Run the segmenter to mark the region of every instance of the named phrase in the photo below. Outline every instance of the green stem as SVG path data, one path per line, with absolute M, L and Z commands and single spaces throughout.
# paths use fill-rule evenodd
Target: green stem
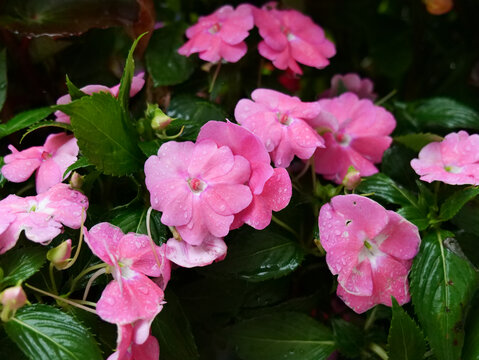
M 213 75 L 212 81 L 209 88 L 209 92 L 211 95 L 211 91 L 212 93 L 216 81 L 221 67 L 221 59 L 218 63 L 218 64 Z
M 86 275 L 91 272 L 99 269 L 104 268 L 108 266 L 109 265 L 105 263 L 101 263 L 89 267 L 81 272 L 81 273 L 72 280 L 72 284 L 70 288 L 69 294 L 73 292 L 78 281 Z
M 147 210 L 146 221 L 147 232 L 149 239 L 150 245 L 155 258 L 156 263 L 161 272 L 162 270 L 162 263 L 159 258 L 157 252 L 155 248 L 155 244 L 152 238 L 150 224 L 151 213 L 153 209 L 152 207 L 149 207 L 148 212 Z
M 65 270 L 71 267 L 76 261 L 78 257 L 80 252 L 83 239 L 83 228 L 85 219 L 84 214 L 85 214 L 85 210 L 86 209 L 82 208 L 81 219 L 80 234 L 78 246 L 75 253 L 74 257 L 69 261 L 68 265 L 67 265 L 61 270 Z
M 296 237 L 299 238 L 299 234 L 287 224 L 277 218 L 273 215 L 272 216 L 272 221 L 292 234 Z
M 365 331 L 369 329 L 371 327 L 375 320 L 377 310 L 377 306 L 373 308 L 373 309 L 367 318 L 365 323 L 364 328 Z
M 386 352 L 382 347 L 375 343 L 370 343 L 369 348 L 369 349 L 377 355 L 383 360 L 388 360 L 389 358 Z
M 375 105 L 380 106 L 384 103 L 388 101 L 391 98 L 396 95 L 397 91 L 395 88 L 394 90 L 393 90 L 385 96 L 376 102 Z
M 55 264 L 51 263 L 49 265 L 49 274 L 52 287 L 53 292 L 56 294 L 58 294 L 58 292 L 55 280 L 53 271 L 54 265 Z

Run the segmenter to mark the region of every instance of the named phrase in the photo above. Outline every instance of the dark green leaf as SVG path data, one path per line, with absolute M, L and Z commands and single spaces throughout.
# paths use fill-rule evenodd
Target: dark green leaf
M 441 207 L 439 216 L 440 220 L 445 221 L 450 219 L 456 215 L 466 203 L 476 197 L 479 193 L 479 187 L 469 187 L 471 188 L 463 189 L 459 190 L 445 200 Z
M 327 359 L 330 354 L 334 351 L 335 345 L 331 331 L 323 325 L 310 317 L 300 313 L 287 312 L 256 318 L 242 322 L 234 326 L 231 330 L 231 339 L 236 348 L 241 359 L 248 360 L 275 360 L 279 359 L 296 360 L 318 360 Z
M 188 57 L 178 54 L 177 50 L 184 42 L 184 33 L 187 26 L 183 23 L 173 23 L 155 31 L 150 41 L 145 57 L 147 69 L 152 78 L 155 87 L 162 86 L 172 85 L 181 83 L 185 81 L 190 77 L 194 70 L 193 62 Z
M 435 134 L 429 133 L 415 133 L 399 136 L 394 137 L 394 141 L 395 141 L 415 151 L 419 152 L 423 147 L 432 142 L 439 142 L 443 140 L 443 138 Z
M 145 142 L 141 142 L 138 144 L 143 153 L 148 157 L 153 155 L 157 155 L 158 154 L 158 150 L 159 148 L 165 141 L 158 139 L 154 140 Z
M 131 47 L 128 54 L 124 69 L 120 83 L 120 87 L 118 95 L 118 100 L 121 106 L 125 112 L 128 112 L 128 107 L 130 95 L 130 91 L 132 79 L 134 74 L 134 67 L 135 67 L 134 63 L 133 54 L 136 47 L 138 43 L 145 34 L 141 34 L 134 42 Z
M 427 217 L 427 213 L 424 212 L 423 209 L 413 206 L 405 206 L 401 208 L 396 212 L 418 227 L 419 231 L 425 230 L 429 225 L 430 221 Z
M 32 247 L 28 248 L 20 248 L 9 251 L 0 258 L 0 266 L 4 272 L 4 277 L 0 283 L 2 287 L 12 286 L 27 279 L 38 271 L 43 265 L 46 259 L 46 251 L 40 247 Z
M 66 76 L 66 83 L 71 100 L 76 100 L 88 95 L 86 94 L 73 84 L 70 80 L 67 74 Z
M 17 115 L 4 124 L 0 124 L 0 139 L 17 131 L 21 130 L 30 126 L 44 119 L 54 111 L 52 107 L 43 107 L 45 108 L 40 108 L 23 112 Z
M 392 179 L 381 173 L 380 173 L 364 178 L 357 189 L 358 193 L 373 193 L 375 197 L 386 202 L 405 206 L 410 205 L 416 206 L 417 201 L 413 195 L 408 191 L 396 183 Z
M 168 290 L 165 295 L 167 302 L 160 313 L 153 322 L 151 329 L 154 336 L 158 339 L 160 346 L 162 360 L 190 360 L 199 358 L 198 352 L 189 321 L 184 312 L 178 299 L 175 294 Z
M 225 121 L 226 115 L 220 107 L 203 99 L 188 95 L 180 95 L 173 98 L 168 109 L 167 114 L 169 116 L 176 119 L 168 127 L 168 134 L 177 134 L 184 125 L 184 129 L 180 138 L 184 140 L 195 140 L 201 127 L 207 122 L 211 120 Z
M 479 306 L 476 305 L 479 303 L 479 293 L 477 293 L 473 301 L 474 306 L 471 307 L 471 311 L 468 315 L 466 325 L 466 335 L 462 357 L 463 360 L 479 360 Z
M 4 188 L 3 187 L 7 181 L 5 177 L 4 177 L 2 172 L 0 170 L 0 188 Z M 1 166 L 2 168 L 4 164 L 4 157 L 0 157 L 0 168 L 1 170 Z
M 228 244 L 228 256 L 222 261 L 214 264 L 205 269 L 206 273 L 221 277 L 235 277 L 254 282 L 281 277 L 293 271 L 300 265 L 304 255 L 303 251 L 296 242 L 285 237 L 267 230 L 257 231 L 252 231 L 248 229 L 242 229 L 231 236 L 231 240 Z
M 0 359 L 10 360 L 26 360 L 28 359 L 18 347 L 8 337 L 3 330 L 3 328 L 0 328 Z
M 464 321 L 472 297 L 478 285 L 478 277 L 477 273 L 469 262 L 455 252 L 449 250 L 451 246 L 445 246 L 444 236 L 450 236 L 450 233 L 432 233 L 422 240 L 421 250 L 414 260 L 411 276 L 411 284 L 410 288 L 415 311 L 423 328 L 431 346 L 439 360 L 454 359 L 459 359 L 464 340 Z
M 71 171 L 74 171 L 78 169 L 87 167 L 91 165 L 86 157 L 80 157 L 80 158 L 66 169 L 63 175 L 64 179 Z
M 148 208 L 142 206 L 137 204 L 132 205 L 116 210 L 111 211 L 109 215 L 111 223 L 121 228 L 124 233 L 131 232 L 142 234 L 147 234 L 147 228 L 146 224 Z M 161 213 L 155 210 L 152 210 L 150 218 L 150 227 L 153 240 L 158 244 L 165 243 L 168 239 L 168 235 L 169 233 L 165 225 L 161 224 Z
M 423 334 L 414 321 L 399 305 L 395 299 L 393 299 L 392 314 L 392 319 L 390 327 L 388 339 L 389 351 L 389 360 L 421 360 L 426 350 L 426 345 Z
M 63 105 L 56 107 L 71 116 L 71 123 L 81 151 L 90 163 L 106 174 L 120 176 L 132 173 L 142 168 L 144 162 L 144 158 L 137 144 L 137 136 L 125 112 L 121 107 L 118 101 L 110 94 L 102 92 L 74 101 L 67 105 Z
M 4 104 L 6 99 L 7 91 L 7 86 L 8 82 L 7 75 L 7 66 L 6 49 L 3 49 L 0 53 L 0 110 L 2 110 Z
M 409 107 L 409 111 L 414 123 L 418 128 L 422 129 L 439 127 L 451 129 L 456 128 L 479 129 L 479 114 L 471 108 L 458 102 L 450 98 L 438 97 L 436 98 L 432 98 L 417 102 Z
M 24 307 L 17 311 L 15 317 L 4 325 L 8 335 L 31 360 L 49 360 L 53 359 L 72 360 L 101 360 L 102 357 L 98 346 L 89 332 L 84 326 L 71 316 L 51 306 L 40 304 Z
M 70 124 L 59 122 L 52 120 L 48 120 L 44 121 L 41 121 L 29 127 L 20 140 L 20 144 L 26 136 L 32 132 L 38 129 L 48 127 L 53 127 L 60 128 L 65 130 L 72 131 L 72 128 Z
M 340 352 L 349 358 L 353 358 L 359 356 L 362 348 L 364 344 L 364 334 L 362 330 L 352 323 L 341 319 L 333 319 L 332 323 L 333 327 L 334 338 L 337 346 Z

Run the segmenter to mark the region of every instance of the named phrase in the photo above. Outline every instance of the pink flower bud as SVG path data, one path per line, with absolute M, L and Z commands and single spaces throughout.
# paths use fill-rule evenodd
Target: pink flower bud
M 24 291 L 21 286 L 17 286 L 11 287 L 3 291 L 0 295 L 0 302 L 3 306 L 1 314 L 1 319 L 5 322 L 10 320 L 14 315 L 16 310 L 22 307 L 26 304 L 27 300 L 26 295 Z
M 70 180 L 70 184 L 73 189 L 81 189 L 82 186 L 84 181 L 84 176 L 81 175 L 76 172 L 73 172 L 73 173 Z
M 344 178 L 342 182 L 346 189 L 351 190 L 352 190 L 358 186 L 361 181 L 360 172 L 357 170 L 352 166 L 350 166 L 347 173 Z
M 61 270 L 68 264 L 68 260 L 71 256 L 72 243 L 71 239 L 68 239 L 55 248 L 51 249 L 47 252 L 47 259 L 52 263 L 53 263 L 56 269 Z
M 172 119 L 165 114 L 163 112 L 161 109 L 155 109 L 155 114 L 152 120 L 151 121 L 151 126 L 153 130 L 162 130 L 166 129 L 169 124 L 171 123 Z

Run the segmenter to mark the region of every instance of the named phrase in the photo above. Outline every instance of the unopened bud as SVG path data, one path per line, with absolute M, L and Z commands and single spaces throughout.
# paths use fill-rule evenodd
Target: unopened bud
M 166 129 L 169 124 L 171 123 L 172 119 L 165 114 L 159 108 L 155 113 L 155 115 L 151 121 L 151 126 L 153 130 L 162 130 Z
M 71 239 L 68 239 L 56 247 L 49 250 L 46 256 L 49 261 L 54 265 L 57 270 L 61 270 L 68 265 L 68 260 L 71 257 L 72 243 Z
M 81 189 L 82 186 L 84 181 L 84 176 L 81 175 L 74 171 L 70 179 L 70 184 L 73 189 Z
M 346 189 L 351 190 L 355 189 L 359 184 L 361 181 L 360 172 L 357 170 L 352 166 L 350 166 L 347 173 L 344 178 L 342 182 Z
M 453 0 L 423 0 L 426 6 L 427 11 L 431 14 L 434 15 L 440 15 L 445 14 L 452 10 L 453 6 Z
M 9 321 L 15 314 L 16 310 L 22 307 L 26 304 L 27 300 L 25 292 L 21 286 L 17 286 L 8 288 L 1 293 L 0 294 L 0 302 L 3 306 L 1 314 L 1 320 L 5 322 Z

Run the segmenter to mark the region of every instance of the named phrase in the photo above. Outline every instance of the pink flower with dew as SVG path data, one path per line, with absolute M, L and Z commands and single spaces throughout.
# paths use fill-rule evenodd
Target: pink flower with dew
M 298 62 L 313 67 L 320 69 L 326 67 L 329 63 L 328 59 L 334 56 L 336 52 L 334 44 L 326 38 L 323 29 L 312 21 L 310 17 L 306 16 L 295 10 L 279 10 L 265 6 L 261 9 L 253 8 L 254 21 L 263 39 L 258 46 L 259 53 L 264 57 L 272 61 L 275 67 L 282 70 L 290 69 L 297 74 L 303 74 Z
M 253 100 L 243 99 L 238 102 L 235 109 L 235 119 L 242 125 L 260 138 L 277 167 L 288 167 L 295 155 L 302 159 L 310 159 L 317 147 L 324 147 L 324 141 L 308 123 L 318 116 L 321 108 L 317 102 L 306 103 L 296 97 L 292 97 L 273 90 L 263 89 L 256 89 L 251 96 Z
M 357 313 L 362 313 L 377 304 L 391 305 L 391 296 L 395 297 L 399 304 L 407 303 L 410 299 L 407 276 L 412 264 L 412 260 L 419 250 L 420 238 L 417 227 L 396 213 L 385 209 L 378 203 L 368 198 L 356 195 L 345 195 L 335 197 L 321 208 L 318 222 L 319 226 L 321 244 L 326 252 L 326 261 L 330 270 L 334 275 L 338 275 L 338 285 L 337 294 L 343 301 Z
M 88 201 L 87 197 L 77 191 L 73 190 L 66 184 L 57 184 L 48 190 L 36 196 L 32 196 L 24 198 L 14 195 L 10 195 L 0 202 L 0 254 L 4 253 L 8 250 L 14 247 L 22 231 L 25 231 L 25 235 L 29 240 L 46 245 L 53 239 L 62 232 L 64 226 L 76 229 L 80 228 L 82 221 L 86 216 L 86 211 L 88 207 Z
M 439 181 L 443 182 L 447 184 L 456 185 L 470 184 L 475 185 L 479 185 L 479 134 L 470 135 L 464 131 L 460 131 L 457 133 L 451 133 L 445 136 L 444 140 L 440 142 L 432 142 L 425 146 L 419 153 L 419 158 L 411 160 L 411 166 L 420 177 L 421 180 L 426 182 Z
M 377 94 L 374 93 L 374 85 L 372 81 L 368 78 L 361 78 L 358 74 L 354 73 L 348 73 L 343 75 L 339 74 L 334 75 L 331 80 L 331 85 L 330 89 L 326 90 L 321 94 L 320 98 L 332 98 L 338 96 L 340 91 L 343 92 L 349 92 L 354 93 L 361 99 L 369 99 L 373 101 L 377 98 Z
M 392 114 L 383 108 L 375 105 L 369 99 L 359 99 L 354 93 L 345 93 L 338 97 L 331 99 L 323 99 L 318 101 L 322 110 L 318 117 L 309 123 L 322 135 L 325 141 L 325 148 L 318 148 L 314 155 L 315 171 L 328 179 L 340 184 L 347 173 L 349 167 L 353 166 L 363 176 L 369 176 L 378 172 L 374 164 L 381 162 L 384 151 L 390 146 L 393 139 L 389 136 L 397 124 Z
M 186 35 L 189 40 L 182 46 L 178 49 L 178 53 L 185 56 L 189 56 L 194 53 L 199 53 L 199 56 L 202 60 L 215 63 L 223 59 L 232 63 L 236 62 L 246 54 L 247 50 L 247 46 L 243 40 L 249 35 L 249 30 L 253 28 L 254 23 L 250 5 L 246 4 L 241 4 L 235 10 L 231 5 L 226 5 L 220 8 L 211 15 L 199 17 L 198 23 L 187 29 Z
M 232 150 L 233 154 L 241 156 L 248 160 L 251 168 L 251 175 L 246 184 L 250 188 L 253 195 L 252 201 L 247 208 L 235 215 L 235 220 L 231 225 L 231 229 L 236 228 L 246 223 L 256 229 L 263 229 L 271 222 L 272 211 L 279 211 L 286 207 L 290 200 L 292 192 L 292 186 L 290 177 L 286 170 L 282 169 L 273 169 L 270 164 L 270 158 L 261 140 L 251 132 L 243 127 L 229 122 L 210 121 L 202 127 L 198 136 L 197 141 L 209 139 L 214 141 L 219 146 L 227 146 Z
M 160 348 L 157 340 L 154 336 L 150 335 L 147 337 L 146 341 L 140 344 L 135 343 L 133 338 L 135 331 L 135 326 L 130 324 L 118 326 L 117 349 L 114 353 L 107 358 L 107 360 L 159 360 L 160 352 Z
M 205 238 L 200 245 L 191 245 L 185 241 L 179 241 L 174 238 L 169 239 L 166 245 L 166 255 L 169 260 L 182 267 L 189 268 L 200 266 L 205 266 L 217 261 L 223 260 L 226 255 L 227 247 L 223 239 L 211 236 Z
M 119 228 L 108 223 L 100 223 L 92 227 L 89 231 L 85 229 L 85 240 L 94 254 L 107 264 L 113 276 L 114 280 L 110 282 L 104 290 L 97 304 L 97 313 L 103 320 L 121 326 L 135 323 L 133 337 L 135 344 L 143 344 L 149 337 L 151 323 L 162 308 L 164 295 L 163 290 L 147 276 L 156 277 L 165 276 L 163 267 L 168 261 L 164 256 L 164 250 L 158 246 L 151 244 L 148 236 L 132 233 L 124 234 Z M 169 274 L 165 275 L 169 278 Z
M 77 160 L 79 149 L 76 140 L 73 135 L 69 135 L 62 133 L 49 135 L 44 145 L 31 147 L 22 151 L 18 151 L 14 146 L 9 145 L 9 149 L 13 152 L 3 158 L 5 163 L 1 170 L 4 177 L 9 181 L 18 183 L 25 181 L 36 171 L 36 189 L 39 194 L 46 191 L 53 186 L 64 181 L 63 175 L 67 168 Z
M 247 207 L 252 199 L 250 188 L 243 184 L 248 181 L 251 171 L 249 162 L 242 156 L 234 154 L 228 146 L 217 146 L 213 140 L 203 140 L 196 143 L 188 142 L 168 142 L 162 145 L 158 152 L 158 156 L 152 156 L 145 162 L 146 186 L 150 192 L 151 206 L 162 213 L 161 222 L 169 226 L 175 226 L 184 241 L 192 245 L 200 245 L 208 236 L 221 237 L 226 236 L 234 219 L 234 215 Z
M 83 92 L 88 95 L 90 95 L 94 93 L 105 92 L 109 93 L 116 97 L 117 97 L 119 92 L 120 84 L 118 84 L 110 88 L 106 86 L 102 85 L 88 85 L 80 89 Z M 144 72 L 140 72 L 132 78 L 132 81 L 130 89 L 130 97 L 135 96 L 143 87 L 145 82 L 144 77 Z M 55 111 L 56 121 L 64 123 L 70 123 L 70 117 L 64 113 L 60 111 Z M 71 103 L 71 96 L 68 94 L 62 96 L 57 100 L 56 105 L 65 105 Z

